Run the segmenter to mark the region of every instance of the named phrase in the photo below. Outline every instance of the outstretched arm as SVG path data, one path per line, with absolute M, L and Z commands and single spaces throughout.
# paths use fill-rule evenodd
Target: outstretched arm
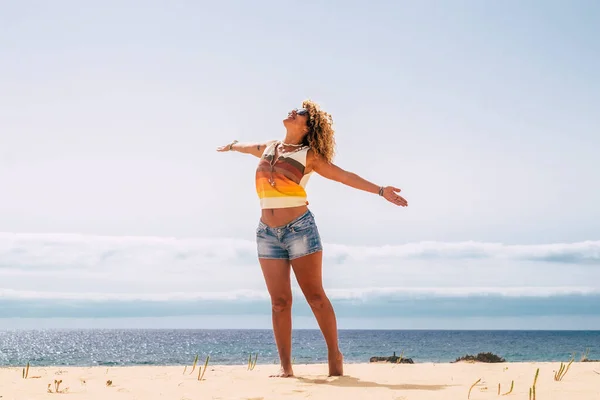
M 218 147 L 216 151 L 222 152 L 235 151 L 246 154 L 250 154 L 260 158 L 267 146 L 274 141 L 261 142 L 253 143 L 240 143 L 236 141 L 231 142 L 231 143 Z
M 356 174 L 345 170 L 321 158 L 314 154 L 311 158 L 311 169 L 327 179 L 333 180 L 354 188 L 383 196 L 387 200 L 394 204 L 404 207 L 408 205 L 407 201 L 402 197 L 398 195 L 401 190 L 395 187 L 391 186 L 382 187 L 370 182 Z

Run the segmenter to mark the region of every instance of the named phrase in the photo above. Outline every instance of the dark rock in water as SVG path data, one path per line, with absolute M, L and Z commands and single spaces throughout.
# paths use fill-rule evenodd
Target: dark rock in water
M 505 359 L 490 352 L 486 353 L 480 353 L 475 356 L 471 355 L 467 355 L 457 358 L 454 362 L 466 361 L 471 362 L 495 363 L 501 363 L 506 361 Z
M 385 357 L 375 356 L 370 358 L 370 362 L 387 362 L 391 363 L 410 364 L 414 364 L 414 361 L 410 358 L 398 357 L 394 351 L 393 356 Z

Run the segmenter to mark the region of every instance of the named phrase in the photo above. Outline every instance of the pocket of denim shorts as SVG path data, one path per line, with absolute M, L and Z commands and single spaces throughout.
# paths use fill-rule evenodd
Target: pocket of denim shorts
M 312 229 L 315 225 L 314 219 L 310 218 L 306 218 L 306 219 L 299 221 L 293 225 L 291 226 L 291 230 L 296 233 L 301 232 Z
M 256 229 L 256 233 L 257 235 L 266 231 L 266 227 L 263 223 L 259 223 L 259 224 Z

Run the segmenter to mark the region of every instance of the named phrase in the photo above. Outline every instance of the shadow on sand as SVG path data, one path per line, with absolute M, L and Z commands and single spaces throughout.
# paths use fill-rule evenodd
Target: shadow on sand
M 412 390 L 435 391 L 445 389 L 451 385 L 436 385 L 414 384 L 388 384 L 365 381 L 349 376 L 343 376 L 338 378 L 320 379 L 314 379 L 299 377 L 295 378 L 301 382 L 311 384 L 324 384 L 332 386 L 343 387 L 381 388 L 387 388 L 393 390 Z

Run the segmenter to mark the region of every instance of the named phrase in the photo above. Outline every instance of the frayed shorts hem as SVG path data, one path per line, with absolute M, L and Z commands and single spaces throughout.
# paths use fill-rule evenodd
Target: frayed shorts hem
M 285 257 L 287 256 L 278 256 L 258 255 L 259 260 L 260 259 L 273 260 L 279 259 L 280 260 L 293 260 L 323 251 L 323 248 L 319 248 L 302 254 L 291 256 Z

